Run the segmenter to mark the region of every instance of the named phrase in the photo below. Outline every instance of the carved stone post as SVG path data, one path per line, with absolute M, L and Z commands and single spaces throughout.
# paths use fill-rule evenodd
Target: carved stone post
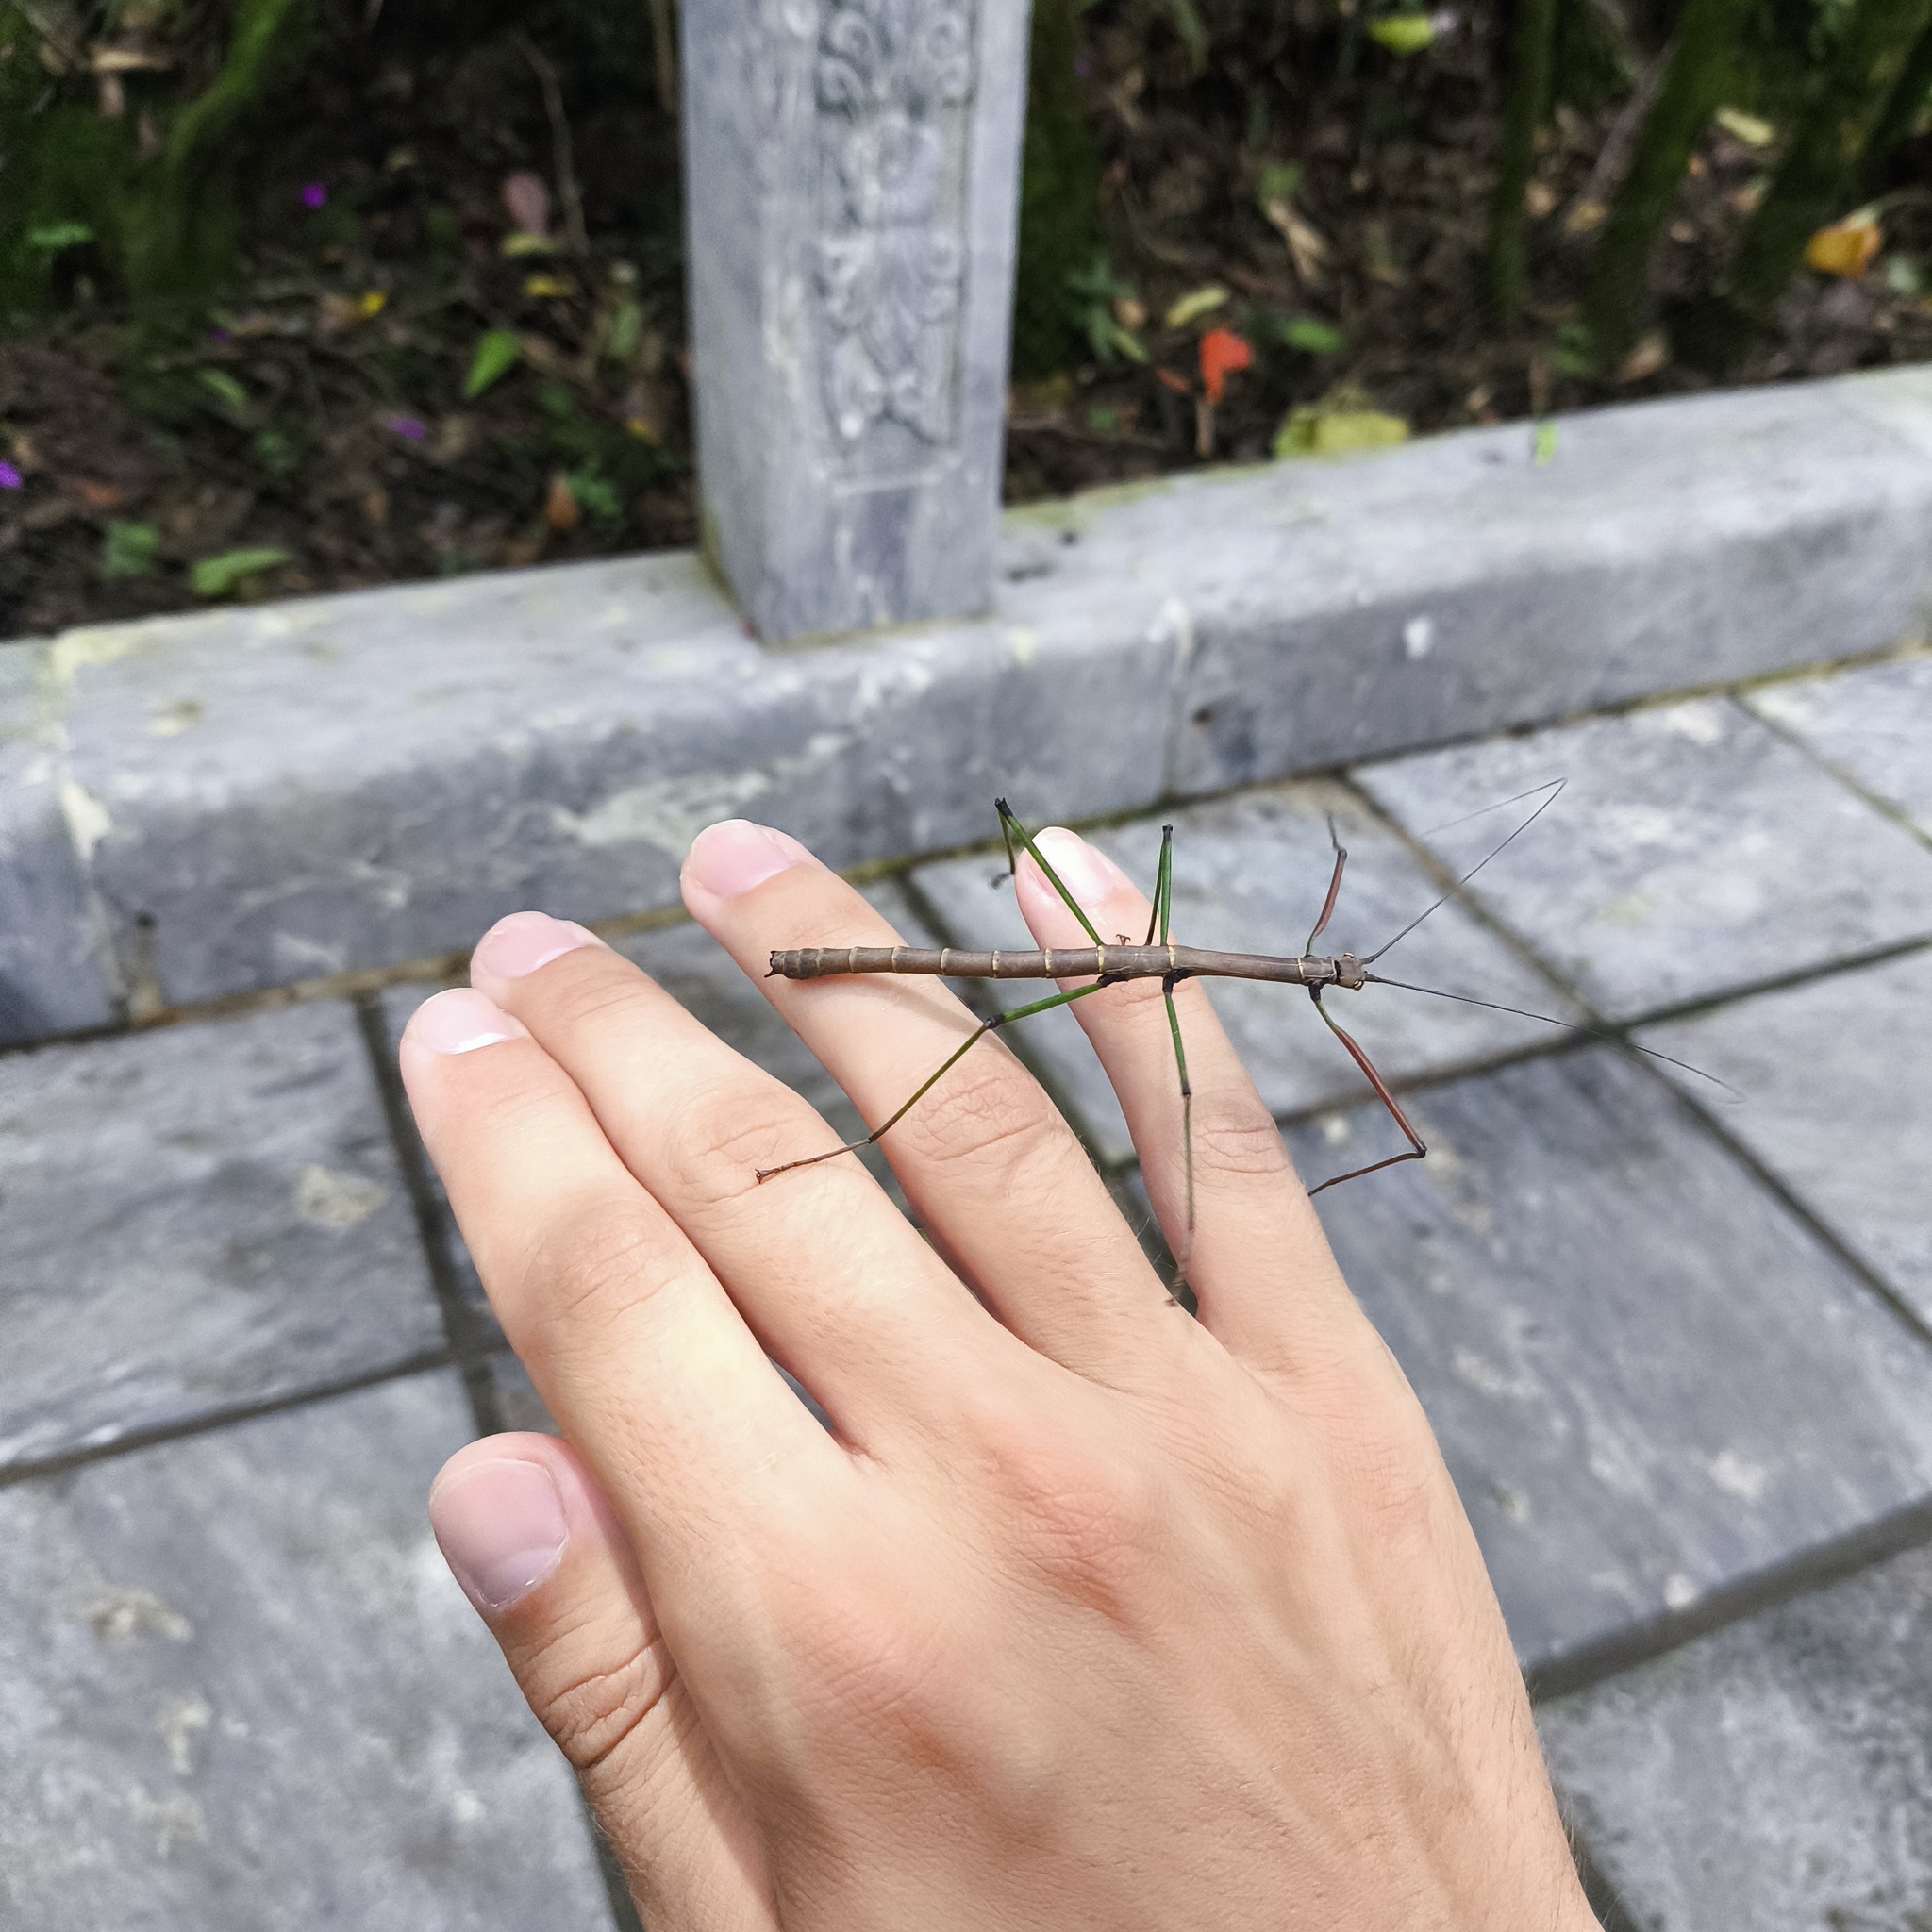
M 760 635 L 771 640 L 976 611 L 990 602 L 999 490 L 1027 39 L 1026 0 L 683 0 L 681 22 L 691 328 L 705 544 Z

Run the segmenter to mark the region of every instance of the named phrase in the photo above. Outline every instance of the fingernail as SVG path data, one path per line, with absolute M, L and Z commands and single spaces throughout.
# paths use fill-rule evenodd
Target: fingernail
M 511 1039 L 527 1037 L 526 1029 L 482 993 L 470 989 L 454 989 L 435 995 L 415 1011 L 406 1030 L 406 1037 L 436 1053 L 449 1055 L 464 1053 Z
M 472 955 L 472 972 L 505 980 L 520 978 L 571 951 L 604 944 L 596 936 L 576 923 L 560 921 L 538 911 L 521 911 L 500 920 L 481 938 Z
M 471 1464 L 433 1488 L 427 1506 L 432 1530 L 457 1581 L 479 1609 L 494 1611 L 508 1607 L 552 1573 L 559 1561 L 569 1534 L 561 1497 L 547 1468 L 528 1460 L 501 1458 Z
M 685 874 L 717 897 L 730 897 L 744 892 L 811 856 L 798 841 L 780 831 L 743 820 L 726 820 L 704 829 L 693 842 L 685 863 Z
M 1098 901 L 1123 891 L 1133 891 L 1131 881 L 1110 858 L 1069 829 L 1054 826 L 1037 835 L 1036 842 L 1071 895 L 1084 904 Z

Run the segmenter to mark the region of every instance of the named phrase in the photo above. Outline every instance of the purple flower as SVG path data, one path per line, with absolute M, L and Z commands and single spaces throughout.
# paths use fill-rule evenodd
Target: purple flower
M 232 341 L 231 332 L 226 328 L 216 325 L 209 329 L 208 338 L 211 342 L 220 345 L 225 345 Z
M 0 489 L 8 490 L 21 490 L 24 486 L 24 481 L 21 472 L 11 463 L 0 459 Z
M 325 184 L 319 182 L 311 182 L 303 187 L 300 192 L 301 202 L 309 209 L 319 209 L 326 204 L 328 196 Z
M 384 425 L 393 433 L 408 441 L 419 441 L 425 439 L 428 432 L 425 424 L 419 419 L 405 414 L 391 414 L 384 418 Z

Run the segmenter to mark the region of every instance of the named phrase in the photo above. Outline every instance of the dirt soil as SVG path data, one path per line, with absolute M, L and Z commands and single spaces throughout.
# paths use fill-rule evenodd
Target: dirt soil
M 0 637 L 196 606 L 212 598 L 282 596 L 694 541 L 675 124 L 645 89 L 617 99 L 571 65 L 571 49 L 502 30 L 459 52 L 386 50 L 366 37 L 358 1 L 322 8 L 329 39 L 278 114 L 261 166 L 243 277 L 226 298 L 135 322 L 97 286 L 85 254 L 61 264 L 69 299 L 59 313 L 0 339 Z M 1401 58 L 1357 38 L 1196 60 L 1144 8 L 1097 0 L 1076 67 L 1099 146 L 1103 262 L 1065 265 L 1084 324 L 1061 373 L 1013 390 L 1005 484 L 1011 502 L 1271 451 L 1285 418 L 1374 412 L 1419 433 L 1708 386 L 1653 327 L 1611 381 L 1586 375 L 1576 329 L 1587 252 L 1636 125 L 1629 106 L 1558 110 L 1531 187 L 1533 305 L 1521 328 L 1499 329 L 1483 298 L 1482 248 L 1500 105 L 1492 14 L 1443 12 L 1427 54 Z M 1885 246 L 1861 276 L 1802 275 L 1740 376 L 1761 382 L 1932 357 L 1932 143 L 1923 139 L 1899 159 Z M 1657 317 L 1708 288 L 1776 150 L 1713 124 L 1652 270 Z M 477 389 L 477 346 L 489 331 L 515 359 Z M 558 70 L 563 113 L 546 111 L 544 65 Z

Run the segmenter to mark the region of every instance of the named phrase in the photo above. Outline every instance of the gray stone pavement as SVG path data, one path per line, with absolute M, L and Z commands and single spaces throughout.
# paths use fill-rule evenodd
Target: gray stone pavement
M 1625 1926 L 1907 1929 L 1932 1918 L 1932 1251 L 1924 1179 L 1932 1152 L 1932 658 L 1919 657 L 1496 738 L 1100 826 L 1094 836 L 1144 879 L 1166 815 L 1177 823 L 1176 923 L 1190 941 L 1298 951 L 1326 883 L 1329 812 L 1353 857 L 1332 939 L 1361 949 L 1388 941 L 1527 807 L 1451 823 L 1553 775 L 1569 779 L 1560 802 L 1384 962 L 1417 984 L 1629 1029 L 1607 1040 L 1396 989 L 1372 988 L 1338 1008 L 1407 1091 L 1432 1157 L 1324 1195 L 1318 1203 L 1352 1281 L 1427 1407 L 1491 1564 L 1580 1842 Z M 421 1500 L 440 1457 L 478 1428 L 546 1425 L 541 1401 L 507 1352 L 381 1064 L 425 985 L 395 985 L 350 1004 L 318 1000 L 0 1055 L 0 1924 L 42 1926 L 605 1926 L 613 1914 L 570 1785 L 425 1541 Z M 1297 992 L 1235 985 L 1214 995 L 1310 1179 L 1397 1148 L 1396 1135 Z M 727 1039 L 851 1125 L 851 1112 L 748 983 L 690 926 L 658 926 L 619 942 Z M 869 888 L 908 938 L 1004 943 L 1015 913 L 993 847 Z M 1070 1018 L 1012 1033 L 1125 1195 L 1134 1150 Z

